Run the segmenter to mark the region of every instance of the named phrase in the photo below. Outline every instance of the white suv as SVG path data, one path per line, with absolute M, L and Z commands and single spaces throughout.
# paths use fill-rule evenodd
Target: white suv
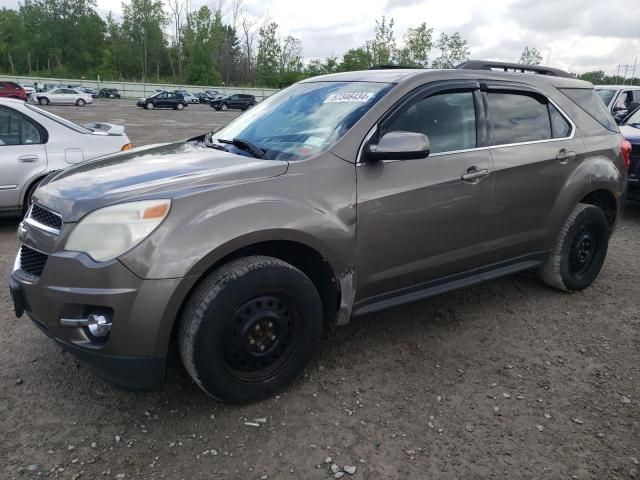
M 612 114 L 618 124 L 630 113 L 640 106 L 640 86 L 620 85 L 597 85 L 594 88 Z

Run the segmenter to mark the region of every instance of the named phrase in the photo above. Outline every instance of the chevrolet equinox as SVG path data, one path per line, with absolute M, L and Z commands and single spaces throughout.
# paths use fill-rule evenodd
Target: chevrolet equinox
M 451 70 L 383 69 L 335 74 L 307 79 L 275 94 L 215 132 L 179 142 L 146 147 L 111 155 L 49 175 L 34 194 L 34 203 L 19 228 L 20 249 L 11 275 L 10 288 L 18 317 L 25 311 L 39 328 L 111 382 L 133 389 L 151 388 L 164 382 L 168 352 L 175 345 L 190 376 L 209 395 L 224 402 L 242 402 L 265 398 L 289 384 L 307 365 L 323 336 L 351 318 L 523 270 L 536 270 L 547 285 L 568 292 L 586 289 L 598 276 L 625 199 L 630 148 L 591 85 L 557 69 L 472 61 Z

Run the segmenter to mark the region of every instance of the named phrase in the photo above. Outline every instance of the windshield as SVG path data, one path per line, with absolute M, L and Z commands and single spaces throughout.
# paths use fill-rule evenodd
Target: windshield
M 597 89 L 596 92 L 600 97 L 603 101 L 606 106 L 608 106 L 616 92 L 616 90 L 608 89 Z
M 623 125 L 640 125 L 640 108 L 638 108 L 624 121 Z
M 92 132 L 88 129 L 68 120 L 54 114 L 50 112 L 29 104 L 25 104 L 26 107 L 35 112 L 47 118 L 65 126 L 74 130 L 80 133 L 84 133 L 87 134 Z
M 213 134 L 213 141 L 220 139 L 227 140 L 240 139 L 250 142 L 265 152 L 264 158 L 294 160 L 306 158 L 326 150 L 346 133 L 364 114 L 392 88 L 393 84 L 365 82 L 312 82 L 296 84 L 271 96 Z

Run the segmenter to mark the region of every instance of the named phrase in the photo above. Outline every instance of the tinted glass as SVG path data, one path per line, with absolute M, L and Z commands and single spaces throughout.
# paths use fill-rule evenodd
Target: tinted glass
M 551 138 L 551 128 L 549 115 L 546 103 L 537 97 L 524 94 L 489 92 L 489 119 L 493 128 L 493 145 L 500 145 L 543 140 Z
M 29 120 L 23 117 L 22 122 L 21 142 L 23 145 L 30 144 L 37 144 L 41 143 L 41 137 L 40 130 Z
M 472 92 L 452 92 L 428 97 L 410 105 L 398 113 L 384 128 L 385 133 L 391 131 L 407 131 L 426 134 L 429 139 L 432 153 L 462 150 L 476 147 L 476 122 L 474 101 Z
M 561 113 L 550 103 L 548 106 L 551 123 L 553 138 L 564 138 L 569 136 L 571 132 L 571 125 Z
M 602 101 L 593 89 L 564 88 L 559 90 L 568 97 L 582 109 L 603 126 L 611 131 L 618 132 L 619 130 L 612 116 Z
M 5 145 L 20 145 L 19 130 L 19 125 L 20 117 L 16 114 L 4 109 L 0 109 L 0 146 Z

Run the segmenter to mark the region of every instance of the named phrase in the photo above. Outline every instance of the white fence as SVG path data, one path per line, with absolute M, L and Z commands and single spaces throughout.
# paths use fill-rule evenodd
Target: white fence
M 48 78 L 4 75 L 0 75 L 0 80 L 11 81 L 22 84 L 32 84 L 37 81 L 39 85 L 42 84 L 58 84 L 89 87 L 98 89 L 103 88 L 116 88 L 123 98 L 134 98 L 145 97 L 151 94 L 157 89 L 163 89 L 171 91 L 176 90 L 186 90 L 193 93 L 207 89 L 216 90 L 224 94 L 240 93 L 254 95 L 259 102 L 279 90 L 273 89 L 232 87 L 216 86 L 202 86 L 171 84 L 127 82 L 118 82 L 78 79 Z

